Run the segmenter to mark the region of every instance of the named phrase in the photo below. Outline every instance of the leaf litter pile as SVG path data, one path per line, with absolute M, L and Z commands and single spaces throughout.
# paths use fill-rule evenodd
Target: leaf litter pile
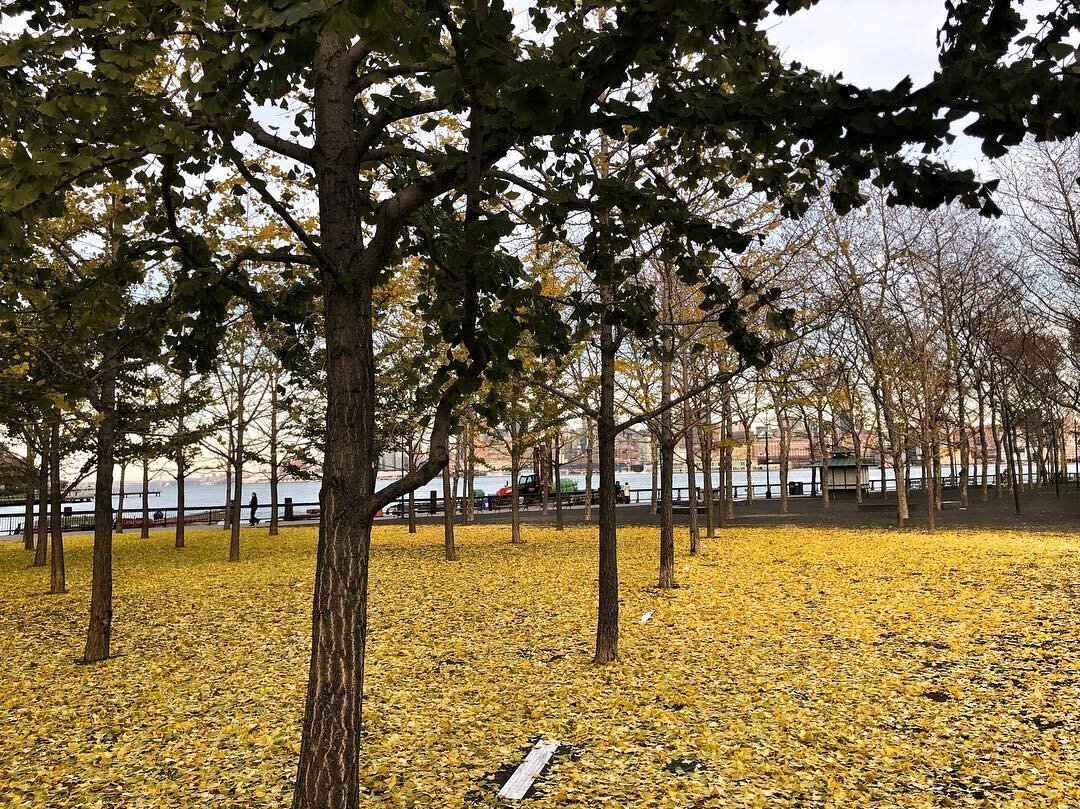
M 377 528 L 374 538 L 362 770 L 367 806 L 497 806 L 500 784 L 539 738 L 563 743 L 524 803 L 533 806 L 1080 806 L 1080 541 L 1073 535 L 765 529 L 729 529 L 696 559 L 685 557 L 686 533 L 679 534 L 678 590 L 655 590 L 657 531 L 620 529 L 621 660 L 600 668 L 591 663 L 595 617 L 596 531 L 524 528 L 525 545 L 509 545 L 507 526 L 458 527 L 459 563 L 441 561 L 441 528 Z M 186 550 L 174 550 L 168 536 L 116 538 L 115 658 L 104 665 L 80 666 L 88 598 L 90 538 L 67 538 L 69 595 L 46 596 L 47 571 L 32 568 L 18 542 L 0 544 L 0 702 L 0 806 L 288 806 L 298 745 L 308 659 L 315 532 L 292 528 L 276 538 L 245 531 L 241 563 L 227 564 L 227 535 L 219 531 L 191 532 Z

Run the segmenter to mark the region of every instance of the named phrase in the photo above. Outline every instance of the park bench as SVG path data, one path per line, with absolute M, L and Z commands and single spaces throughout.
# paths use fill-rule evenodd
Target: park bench
M 869 501 L 865 501 L 858 505 L 858 512 L 895 511 L 897 506 L 895 502 Z
M 689 514 L 690 510 L 689 501 L 675 501 L 672 505 L 672 512 L 676 514 Z M 699 500 L 696 504 L 696 508 L 697 512 L 703 514 L 707 513 L 707 508 L 703 502 Z
M 895 511 L 897 507 L 896 501 L 865 501 L 858 506 L 858 512 L 868 512 Z M 920 508 L 922 504 L 918 501 L 914 501 L 909 499 L 908 504 L 909 511 Z

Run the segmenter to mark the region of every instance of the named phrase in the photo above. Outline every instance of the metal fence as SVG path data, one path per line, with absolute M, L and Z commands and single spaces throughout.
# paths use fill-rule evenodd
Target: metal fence
M 141 508 L 126 509 L 121 513 L 114 511 L 112 515 L 114 531 L 138 531 L 145 525 L 152 528 L 172 527 L 176 525 L 179 513 L 178 507 L 162 507 L 154 506 L 145 515 Z M 224 525 L 228 507 L 223 505 L 213 506 L 188 506 L 183 509 L 183 521 L 186 526 L 203 526 Z M 76 509 L 64 505 L 61 517 L 61 523 L 63 531 L 93 531 L 95 523 L 94 509 Z M 289 498 L 277 507 L 279 520 L 283 522 L 318 520 L 318 503 L 293 503 Z M 13 535 L 22 533 L 25 519 L 24 511 L 16 513 L 0 514 L 0 535 Z M 258 506 L 255 515 L 258 524 L 270 520 L 270 506 Z M 244 507 L 239 510 L 239 517 L 243 523 L 250 520 L 250 508 Z M 35 509 L 35 526 L 42 518 L 42 514 Z M 46 503 L 44 519 L 48 520 L 51 510 Z
M 112 514 L 116 531 L 140 531 L 144 524 L 151 528 L 175 527 L 179 513 L 177 507 L 153 507 L 145 516 L 140 508 Z M 319 521 L 320 504 L 316 502 L 295 502 L 286 497 L 278 506 L 278 519 L 281 524 Z M 182 514 L 186 526 L 226 526 L 227 505 L 212 506 L 187 506 Z M 467 502 L 472 499 L 473 510 L 479 513 L 507 511 L 512 506 L 509 495 L 479 495 L 474 497 L 460 496 L 452 499 L 455 513 L 463 513 Z M 75 509 L 65 505 L 60 518 L 63 531 L 94 531 L 94 509 Z M 413 513 L 417 516 L 442 515 L 445 501 L 434 488 L 425 493 L 417 492 L 413 498 Z M 257 505 L 253 516 L 249 506 L 240 507 L 237 514 L 242 524 L 265 525 L 270 521 L 271 505 Z M 23 533 L 25 512 L 0 514 L 0 536 L 13 536 Z M 406 495 L 384 507 L 376 517 L 381 520 L 405 519 L 409 514 L 409 500 Z M 821 491 L 820 481 L 813 485 L 805 481 L 789 481 L 788 497 L 818 497 Z M 620 503 L 647 504 L 651 502 L 654 489 L 637 488 L 621 492 L 616 500 Z M 781 487 L 778 481 L 750 484 L 754 498 L 781 497 Z M 587 495 L 583 490 L 562 493 L 562 504 L 567 507 L 583 507 Z M 870 479 L 863 488 L 868 497 L 882 497 L 882 480 Z M 520 508 L 528 510 L 541 506 L 541 496 L 533 495 L 521 499 Z M 731 485 L 735 501 L 745 501 L 748 485 L 743 483 Z M 685 502 L 689 497 L 689 487 L 673 487 L 673 500 Z M 944 475 L 941 479 L 944 488 L 959 487 L 959 475 Z M 919 477 L 907 482 L 909 491 L 922 490 L 923 482 Z M 1063 484 L 1076 480 L 1076 475 L 1062 473 L 1057 480 Z M 971 489 L 982 487 L 982 475 L 968 481 Z M 593 488 L 588 496 L 594 504 L 598 502 L 598 490 Z M 998 476 L 989 473 L 986 485 L 995 486 Z M 886 479 L 884 491 L 895 491 L 894 481 Z M 35 509 L 35 531 L 42 515 Z M 555 506 L 554 493 L 548 495 L 549 506 Z M 701 502 L 702 489 L 699 485 L 696 498 Z M 1002 474 L 1003 484 L 1008 485 L 1007 477 Z

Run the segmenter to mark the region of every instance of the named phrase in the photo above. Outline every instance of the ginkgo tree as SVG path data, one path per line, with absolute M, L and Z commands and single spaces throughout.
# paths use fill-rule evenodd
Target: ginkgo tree
M 1069 134 L 1080 126 L 1071 34 L 1080 12 L 1062 4 L 1048 13 L 1036 39 L 1020 39 L 1026 22 L 1008 0 L 951 2 L 942 35 L 941 70 L 925 86 L 871 92 L 781 60 L 760 25 L 770 12 L 789 14 L 814 4 L 811 0 L 630 0 L 611 10 L 560 0 L 535 3 L 521 16 L 499 0 L 435 0 L 249 3 L 64 3 L 17 0 L 6 7 L 19 31 L 0 46 L 5 84 L 3 133 L 16 144 L 0 166 L 0 235 L 17 242 L 32 218 L 60 213 L 63 188 L 131 176 L 159 187 L 160 234 L 174 245 L 167 258 L 177 265 L 176 338 L 204 357 L 212 352 L 231 292 L 264 302 L 243 273 L 251 252 L 223 255 L 183 212 L 207 205 L 202 194 L 185 193 L 194 180 L 228 167 L 288 225 L 291 240 L 260 260 L 316 268 L 321 292 L 327 363 L 326 444 L 309 684 L 294 806 L 353 807 L 359 802 L 358 761 L 371 523 L 378 508 L 435 476 L 446 463 L 456 401 L 478 389 L 482 376 L 508 373 L 503 360 L 524 331 L 536 328 L 551 351 L 567 346 L 565 331 L 530 299 L 521 264 L 498 249 L 510 223 L 481 204 L 507 182 L 492 171 L 515 149 L 528 148 L 533 166 L 557 153 L 572 186 L 583 134 L 602 130 L 612 139 L 665 140 L 681 183 L 705 182 L 712 172 L 700 149 L 722 146 L 727 166 L 795 213 L 821 182 L 820 164 L 832 168 L 834 200 L 842 209 L 862 201 L 858 181 L 873 174 L 897 201 L 933 205 L 955 197 L 993 211 L 988 192 L 972 175 L 904 154 L 907 143 L 932 151 L 948 140 L 951 123 L 973 113 L 968 129 L 994 154 L 1031 131 L 1046 139 Z M 373 291 L 414 245 L 413 223 L 434 209 L 444 213 L 441 231 L 456 247 L 440 268 L 440 292 L 422 310 L 448 342 L 463 349 L 430 375 L 437 394 L 428 459 L 398 481 L 375 491 Z M 275 154 L 313 182 L 318 221 L 308 228 L 244 153 L 251 145 Z M 621 200 L 625 211 L 652 189 L 604 188 L 605 206 Z M 740 249 L 747 237 L 734 229 L 709 233 L 715 248 Z M 467 132 L 465 145 L 437 135 L 449 120 Z M 644 75 L 656 80 L 646 96 L 622 89 Z M 608 246 L 597 252 L 607 265 L 619 255 Z M 615 300 L 603 301 L 609 318 L 617 313 Z M 1028 47 L 1020 57 L 1009 56 L 1017 42 Z M 143 81 L 166 67 L 165 81 Z

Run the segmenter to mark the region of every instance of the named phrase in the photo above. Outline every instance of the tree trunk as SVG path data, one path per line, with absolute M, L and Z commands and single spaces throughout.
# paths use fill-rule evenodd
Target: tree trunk
M 463 521 L 465 514 L 465 503 L 470 499 L 467 497 L 462 497 L 459 501 L 458 496 L 458 491 L 461 487 L 461 473 L 464 468 L 464 462 L 461 456 L 461 441 L 460 435 L 458 441 L 454 445 L 454 475 L 450 481 L 450 501 L 454 503 L 454 514 L 460 514 Z M 459 513 L 458 507 L 458 502 L 462 505 Z
M 704 502 L 706 517 L 706 538 L 714 538 L 716 531 L 716 515 L 713 479 L 713 467 L 712 463 L 714 435 L 713 427 L 710 423 L 706 423 L 703 429 L 701 443 L 701 464 L 704 488 Z M 723 486 L 723 474 L 721 470 L 719 481 Z
M 124 533 L 124 507 L 127 463 L 125 461 L 120 464 L 120 470 L 119 487 L 117 505 L 115 523 L 115 533 Z
M 674 573 L 673 498 L 673 474 L 675 443 L 675 438 L 669 433 L 661 437 L 659 444 L 660 464 L 660 549 L 658 587 L 666 589 L 676 587 Z
M 1065 465 L 1066 461 L 1065 450 L 1065 435 L 1064 414 L 1059 414 L 1058 419 L 1052 428 L 1054 439 L 1054 451 L 1055 455 L 1054 466 L 1054 470 L 1055 480 L 1057 484 L 1064 482 Z
M 186 534 L 186 518 L 185 514 L 186 482 L 187 471 L 186 466 L 186 460 L 181 449 L 176 459 L 177 473 L 177 501 L 174 544 L 177 549 L 185 548 Z
M 450 468 L 448 463 L 444 468 L 442 474 L 443 504 L 444 552 L 446 561 L 457 561 L 454 531 L 454 502 L 451 490 Z
M 985 398 L 980 381 L 977 386 L 977 392 L 979 427 L 979 442 L 981 475 L 980 486 L 980 498 L 983 503 L 988 501 L 988 469 L 989 465 L 988 452 L 985 429 Z
M 958 423 L 960 448 L 960 477 L 959 484 L 960 490 L 959 495 L 960 507 L 966 509 L 969 501 L 969 494 L 968 489 L 969 481 L 970 447 L 969 436 L 966 423 L 965 394 L 961 378 L 958 372 L 957 380 Z
M 243 494 L 244 442 L 244 422 L 243 385 L 238 389 L 235 452 L 233 462 L 234 466 L 233 479 L 233 490 L 230 529 L 230 541 L 228 561 L 237 563 L 240 559 L 240 532 L 242 520 Z
M 1008 432 L 1010 445 L 1012 446 L 1013 466 L 1013 499 L 1016 500 L 1026 489 L 1024 483 L 1024 456 L 1020 447 L 1020 428 L 1016 422 L 1016 412 L 1009 404 L 1009 428 Z
M 88 663 L 107 659 L 110 655 L 112 608 L 112 498 L 116 422 L 115 407 L 116 357 L 105 361 L 101 378 L 99 421 L 97 433 L 94 520 L 94 534 L 92 558 L 92 582 L 87 638 L 83 660 Z
M 415 499 L 415 490 L 410 490 L 408 494 L 408 500 L 407 504 L 408 512 L 408 533 L 415 534 L 417 529 Z M 411 444 L 408 453 L 409 473 L 415 469 L 415 451 Z
M 1019 473 L 1018 466 L 1018 452 L 1016 448 L 1016 430 L 1011 410 L 1007 402 L 1003 400 L 1003 412 L 1005 440 L 1008 446 L 1008 451 L 1010 456 L 1009 471 L 1010 484 L 1013 491 L 1015 512 L 1018 516 L 1021 512 L 1020 487 L 1018 477 Z
M 895 485 L 897 496 L 897 527 L 901 528 L 906 527 L 909 517 L 906 481 L 906 461 L 905 448 L 902 434 L 895 420 L 889 411 L 885 415 L 886 426 L 889 432 L 890 443 L 892 451 Z
M 1002 480 L 1001 464 L 1002 454 L 1002 438 L 999 431 L 997 421 L 997 407 L 992 384 L 989 390 L 990 403 L 991 435 L 995 451 L 995 459 L 994 463 L 995 475 L 994 489 L 996 498 L 1002 497 Z
M 454 505 L 455 514 L 460 514 L 463 521 L 464 519 L 466 510 L 465 505 L 469 498 L 464 496 L 459 500 L 459 489 L 462 482 L 462 474 L 464 466 L 462 447 L 462 437 L 459 436 L 459 440 L 455 442 L 454 459 L 454 468 L 452 478 L 452 501 Z M 460 502 L 460 510 L 458 507 Z
M 521 544 L 520 506 L 519 477 L 521 463 L 520 450 L 518 449 L 516 436 L 512 435 L 511 453 L 511 544 Z
M 670 358 L 674 348 L 669 346 L 661 363 L 661 382 L 660 447 L 661 478 L 660 485 L 660 538 L 658 586 L 663 589 L 676 587 L 674 572 L 673 487 L 673 471 L 676 440 L 673 431 L 670 403 L 672 391 L 672 364 Z
M 745 466 L 745 474 L 746 490 L 745 501 L 747 505 L 753 504 L 754 496 L 752 477 L 753 465 L 753 440 L 751 436 L 750 427 L 749 423 L 744 421 L 743 424 L 745 444 L 744 448 Z
M 941 462 L 940 444 L 932 438 L 930 447 L 932 476 L 931 482 L 934 495 L 934 502 L 935 510 L 941 510 L 941 504 L 944 480 Z M 934 435 L 933 428 L 931 434 Z
M 375 509 L 370 505 L 375 488 L 374 460 L 375 390 L 371 273 L 360 272 L 362 235 L 356 175 L 354 72 L 347 63 L 346 48 L 328 28 L 318 35 L 313 72 L 314 108 L 319 159 L 316 171 L 322 248 L 337 270 L 323 270 L 327 389 L 326 440 L 320 510 L 320 524 L 312 616 L 312 646 L 302 740 L 293 801 L 293 809 L 356 809 L 359 804 L 359 763 L 370 538 Z M 338 281 L 337 272 L 346 273 L 347 286 Z
M 689 513 L 689 551 L 691 556 L 697 556 L 700 552 L 700 535 L 697 508 L 697 489 L 695 455 L 695 444 L 693 434 L 694 428 L 691 418 L 691 413 L 688 399 L 683 406 L 684 430 L 684 445 L 686 457 L 688 496 L 687 494 Z M 688 383 L 684 373 L 684 385 Z
M 278 395 L 279 378 L 276 371 L 271 381 L 270 432 L 270 503 L 269 536 L 275 536 L 279 535 L 278 499 L 279 476 Z
M 1037 469 L 1037 478 L 1041 486 L 1049 486 L 1051 482 L 1051 469 L 1053 462 L 1052 436 L 1051 431 L 1045 422 L 1039 424 L 1037 432 L 1037 440 L 1038 450 L 1036 459 Z
M 852 423 L 852 438 L 854 457 L 856 462 L 855 473 L 855 497 L 857 505 L 863 503 L 863 493 L 861 479 L 864 447 L 863 446 L 859 428 L 854 423 L 854 417 Z
M 935 518 L 936 507 L 935 498 L 935 482 L 932 476 L 923 482 L 926 491 L 927 513 L 927 529 L 928 533 L 934 533 L 936 525 Z M 932 450 L 929 442 L 923 444 L 923 450 L 928 458 Z
M 374 491 L 374 366 L 371 328 L 372 292 L 369 282 L 360 278 L 351 289 L 342 288 L 328 272 L 324 276 L 324 302 L 327 354 L 327 383 L 326 446 L 320 504 L 320 523 L 312 618 L 312 647 L 302 738 L 293 803 L 294 809 L 356 809 L 359 804 L 359 755 L 367 606 L 368 561 L 373 510 L 363 507 Z M 321 178 L 320 210 L 324 233 L 347 227 L 360 243 L 354 225 L 338 221 L 344 216 L 359 222 L 356 210 L 335 210 L 329 199 L 349 201 L 353 193 L 351 178 L 356 169 L 341 164 L 340 186 Z M 337 98 L 338 104 L 351 107 L 352 93 Z M 341 245 L 339 233 L 329 244 Z M 343 143 L 332 154 L 347 151 Z
M 561 532 L 564 528 L 563 511 L 563 503 L 561 479 L 561 457 L 562 453 L 561 432 L 557 431 L 554 441 L 555 441 L 554 451 L 552 454 L 554 477 L 555 503 L 556 517 L 556 530 Z
M 657 437 L 654 431 L 650 429 L 650 463 L 651 481 L 650 504 L 650 513 L 654 514 L 658 513 L 658 488 L 659 476 L 658 444 Z
M 898 451 L 894 449 L 893 454 L 893 465 L 896 491 L 897 495 L 897 527 L 901 528 L 906 527 L 909 516 L 907 500 L 907 488 L 904 484 L 906 473 L 906 460 L 903 448 Z
M 145 456 L 142 459 L 142 484 L 141 501 L 142 517 L 140 531 L 140 538 L 147 539 L 150 535 L 149 489 L 149 458 Z
M 1026 422 L 1024 427 L 1025 443 L 1025 448 L 1027 459 L 1027 468 L 1028 472 L 1027 481 L 1029 491 L 1034 491 L 1037 485 L 1036 464 L 1036 460 L 1032 451 L 1033 437 L 1034 431 L 1031 429 L 1030 422 Z
M 466 425 L 464 450 L 465 472 L 464 490 L 465 502 L 465 523 L 473 523 L 475 516 L 475 500 L 474 496 L 475 474 L 474 429 L 470 420 Z
M 829 463 L 829 448 L 827 444 L 823 409 L 819 408 L 817 413 L 818 421 L 819 448 L 822 460 L 821 473 L 822 505 L 824 511 L 829 511 L 830 505 L 830 495 L 831 479 Z
M 733 463 L 734 453 L 733 430 L 733 413 L 730 386 L 725 382 L 722 411 L 724 442 L 723 454 L 724 474 L 723 482 L 724 492 L 724 511 L 726 520 L 734 519 L 734 494 Z
M 922 488 L 925 489 L 929 487 L 930 476 L 932 472 L 930 468 L 930 454 L 928 453 L 926 444 L 923 444 L 919 449 L 919 453 L 922 457 L 922 469 L 921 473 L 922 477 Z
M 225 511 L 223 521 L 223 530 L 229 530 L 234 518 L 238 517 L 236 510 L 236 500 L 234 496 L 233 477 L 235 458 L 235 439 L 232 423 L 228 427 L 228 445 L 225 465 L 226 473 L 226 488 Z
M 587 521 L 591 520 L 592 504 L 593 457 L 594 450 L 593 435 L 594 437 L 592 421 L 586 417 L 586 465 L 585 482 L 586 496 L 584 510 L 583 519 Z
M 56 410 L 51 427 L 50 454 L 50 543 L 51 547 L 50 594 L 61 594 L 66 592 L 66 582 L 62 526 L 62 493 L 60 473 L 60 412 Z
M 597 629 L 594 662 L 600 664 L 612 661 L 618 657 L 619 620 L 616 504 L 615 479 L 615 447 L 617 435 L 614 412 L 615 358 L 618 347 L 610 320 L 615 291 L 609 286 L 601 286 L 602 311 L 600 330 L 600 384 L 597 429 L 599 472 L 598 520 L 599 524 L 598 601 Z
M 790 445 L 791 428 L 784 414 L 778 410 L 776 414 L 779 431 L 779 476 L 780 488 L 779 507 L 781 516 L 789 513 L 788 489 Z
M 23 533 L 24 550 L 34 551 L 34 533 L 33 528 L 35 509 L 35 476 L 32 470 L 36 468 L 34 463 L 35 455 L 29 435 L 26 436 L 26 455 L 24 516 L 22 529 Z
M 177 503 L 174 546 L 179 550 L 185 547 L 185 492 L 187 471 L 184 447 L 180 446 L 177 450 L 176 459 Z M 180 416 L 178 416 L 177 433 L 182 438 L 185 434 L 184 416 L 183 414 L 186 380 L 181 378 L 179 386 Z
M 540 468 L 537 470 L 537 474 L 540 487 L 541 513 L 547 516 L 549 511 L 549 498 L 548 487 L 550 479 L 549 469 L 550 465 L 550 460 L 548 456 L 548 446 L 546 442 L 536 449 L 538 449 L 538 459 Z
M 887 455 L 885 450 L 884 431 L 882 425 L 881 410 L 879 406 L 876 410 L 877 432 L 879 455 L 880 472 L 881 494 L 882 499 L 887 499 L 886 460 Z M 894 484 L 898 483 L 894 479 Z
M 47 439 L 42 434 L 41 449 L 41 458 L 38 477 L 38 521 L 37 526 L 38 534 L 33 567 L 45 567 L 47 560 L 47 515 L 49 499 L 48 483 L 49 475 L 49 451 Z

